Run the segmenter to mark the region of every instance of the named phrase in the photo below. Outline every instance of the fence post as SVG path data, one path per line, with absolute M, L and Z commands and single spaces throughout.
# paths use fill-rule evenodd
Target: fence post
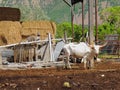
M 51 40 L 52 42 L 51 38 L 51 34 L 49 33 L 48 32 L 48 37 L 49 45 L 50 57 L 50 61 L 54 61 L 54 57 L 52 45 Z
M 2 68 L 2 56 L 0 51 L 0 68 Z

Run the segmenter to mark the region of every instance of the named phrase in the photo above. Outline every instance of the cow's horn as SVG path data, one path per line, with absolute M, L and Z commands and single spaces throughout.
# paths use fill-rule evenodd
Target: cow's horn
M 109 43 L 107 42 L 102 45 L 100 45 L 100 48 L 104 47 Z

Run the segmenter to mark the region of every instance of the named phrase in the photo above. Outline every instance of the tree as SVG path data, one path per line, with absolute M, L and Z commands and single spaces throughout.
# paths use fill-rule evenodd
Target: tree
M 119 34 L 120 36 L 120 6 L 117 6 L 113 7 L 107 8 L 103 10 L 100 12 L 100 16 L 103 21 L 103 24 L 98 26 L 98 30 L 99 32 L 98 33 L 100 38 L 103 39 L 104 39 L 103 35 L 112 34 Z
M 104 22 L 111 23 L 109 24 L 114 25 L 116 30 L 119 28 L 120 28 L 120 6 L 114 6 L 116 7 L 112 7 L 104 9 L 100 14 L 101 18 L 103 21 Z
M 72 37 L 72 30 L 71 23 L 69 22 L 62 22 L 64 23 L 57 24 L 57 29 L 56 38 L 63 38 L 64 34 L 64 31 L 66 31 L 67 35 L 67 37 Z M 79 42 L 82 37 L 82 26 L 80 25 L 75 25 L 74 23 L 74 41 Z M 86 30 L 85 31 L 86 33 Z
M 114 29 L 114 25 L 110 25 L 109 23 L 104 23 L 98 26 L 98 36 L 100 40 L 104 40 L 104 36 L 111 34 L 115 34 Z

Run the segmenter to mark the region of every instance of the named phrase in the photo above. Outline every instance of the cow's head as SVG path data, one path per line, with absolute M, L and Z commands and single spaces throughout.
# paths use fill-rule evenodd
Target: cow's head
M 99 54 L 101 48 L 107 45 L 107 41 L 105 44 L 101 45 L 97 45 L 93 44 L 95 45 L 90 45 L 91 48 L 95 50 L 97 56 L 97 54 Z

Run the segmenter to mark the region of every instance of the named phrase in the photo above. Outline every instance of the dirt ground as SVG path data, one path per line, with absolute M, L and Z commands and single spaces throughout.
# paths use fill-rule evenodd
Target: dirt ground
M 0 90 L 120 90 L 120 62 L 107 61 L 96 63 L 95 64 L 95 68 L 91 70 L 85 70 L 82 63 L 73 65 L 71 70 L 66 70 L 61 67 L 53 68 L 36 69 L 18 70 L 0 70 Z

